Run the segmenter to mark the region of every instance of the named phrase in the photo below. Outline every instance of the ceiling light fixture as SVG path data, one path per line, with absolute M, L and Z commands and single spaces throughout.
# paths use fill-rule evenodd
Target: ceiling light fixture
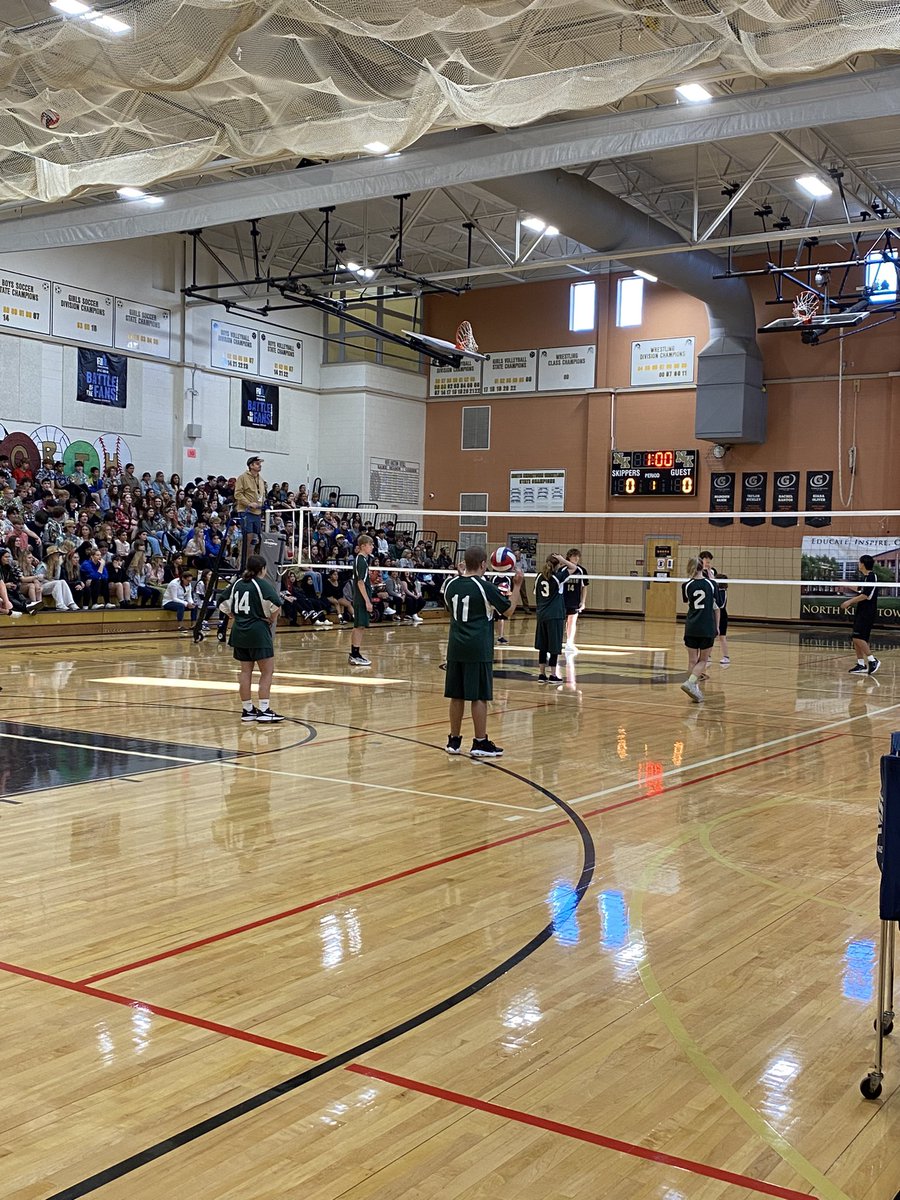
M 126 23 L 106 14 L 99 13 L 86 17 L 90 22 L 106 32 L 117 35 L 123 34 L 132 28 Z
M 50 7 L 66 15 L 75 16 L 81 16 L 91 12 L 92 10 L 89 5 L 82 3 L 81 0 L 51 0 Z
M 139 199 L 143 199 L 147 197 L 147 193 L 139 188 L 131 186 L 125 186 L 117 189 L 117 194 L 120 198 L 128 200 Z
M 538 217 L 531 216 L 521 221 L 522 226 L 538 234 L 543 233 L 547 228 L 546 223 Z
M 818 199 L 826 198 L 832 195 L 832 189 L 826 184 L 816 175 L 806 175 L 801 177 L 796 178 L 797 185 L 809 195 L 813 198 Z
M 551 225 L 547 225 L 544 231 L 544 236 L 549 237 L 554 237 L 559 236 L 560 231 L 556 227 Z
M 390 147 L 385 143 L 378 141 L 374 141 L 364 145 L 364 149 L 373 154 L 382 155 L 388 153 Z
M 676 94 L 684 100 L 693 103 L 698 103 L 708 101 L 712 99 L 712 94 L 702 85 L 698 83 L 687 83 L 675 87 Z
M 346 267 L 349 271 L 356 272 L 360 270 L 360 265 L 355 262 L 349 261 L 346 263 Z
M 654 283 L 658 282 L 658 277 L 655 276 L 643 270 L 635 269 L 633 274 L 649 282 Z

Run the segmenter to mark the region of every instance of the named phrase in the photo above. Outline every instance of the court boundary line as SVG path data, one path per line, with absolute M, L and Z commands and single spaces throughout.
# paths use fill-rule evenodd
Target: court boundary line
M 538 1115 L 355 1062 L 351 1061 L 341 1065 L 345 1071 L 438 1099 L 468 1109 L 485 1113 L 646 1161 L 675 1167 L 688 1173 L 715 1179 L 784 1200 L 810 1200 L 810 1194 L 802 1192 L 694 1160 L 671 1154 Z M 148 1001 L 143 1001 L 0 960 L 0 970 L 23 978 L 136 1010 L 149 1012 L 165 1019 L 277 1052 L 319 1063 L 328 1061 L 327 1055 L 307 1048 L 173 1009 Z M 77 1184 L 51 1196 L 48 1200 L 72 1200 L 85 1194 Z M 105 1184 L 97 1183 L 90 1191 Z
M 317 907 L 391 883 L 490 850 L 564 827 L 566 821 L 556 821 L 459 851 L 444 857 L 398 871 L 388 875 L 231 928 L 123 965 L 96 973 L 78 981 L 84 986 L 159 962 L 294 916 Z M 839 738 L 842 734 L 836 734 L 768 756 L 667 787 L 656 793 L 642 795 L 584 813 L 584 820 L 637 803 L 653 800 L 675 791 L 744 769 Z

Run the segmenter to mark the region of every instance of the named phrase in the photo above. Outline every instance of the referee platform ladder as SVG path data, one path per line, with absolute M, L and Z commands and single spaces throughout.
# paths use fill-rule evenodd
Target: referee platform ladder
M 891 739 L 891 752 L 881 758 L 881 782 L 876 859 L 881 872 L 879 911 L 881 929 L 878 967 L 877 1004 L 875 1020 L 876 1042 L 875 1064 L 859 1085 L 865 1099 L 876 1099 L 882 1092 L 884 1075 L 883 1064 L 884 1039 L 892 1033 L 894 1025 L 894 975 L 896 930 L 900 919 L 900 733 L 894 732 Z

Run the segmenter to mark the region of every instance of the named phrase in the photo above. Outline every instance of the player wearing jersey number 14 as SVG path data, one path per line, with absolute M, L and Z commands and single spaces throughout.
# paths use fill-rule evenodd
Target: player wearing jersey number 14
M 519 602 L 523 575 L 521 571 L 516 572 L 509 595 L 504 595 L 495 585 L 484 578 L 487 561 L 487 548 L 480 546 L 466 549 L 464 571 L 449 581 L 444 590 L 444 602 L 450 614 L 444 696 L 450 700 L 449 710 L 450 732 L 446 749 L 449 754 L 460 754 L 462 744 L 461 730 L 466 701 L 470 702 L 474 733 L 470 755 L 477 758 L 499 757 L 504 752 L 487 737 L 487 702 L 493 699 L 493 657 L 494 647 L 493 620 L 500 615 L 511 616 Z
M 250 555 L 242 576 L 236 579 L 219 609 L 233 618 L 229 642 L 233 649 L 233 655 L 240 665 L 239 691 L 242 704 L 241 722 L 267 724 L 281 722 L 285 718 L 270 708 L 269 698 L 274 669 L 274 648 L 273 631 L 280 613 L 281 597 L 266 577 L 266 560 L 258 555 Z M 252 700 L 252 678 L 254 663 L 259 669 L 259 707 L 254 706 Z

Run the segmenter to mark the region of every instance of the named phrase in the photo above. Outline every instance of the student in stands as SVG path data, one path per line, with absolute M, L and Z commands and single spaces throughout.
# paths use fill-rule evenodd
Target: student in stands
M 43 596 L 50 595 L 54 600 L 57 612 L 77 611 L 78 607 L 67 581 L 62 576 L 62 554 L 56 546 L 47 549 L 45 562 L 40 562 L 30 555 L 29 567 L 31 572 L 40 582 Z
M 166 587 L 162 606 L 165 610 L 174 612 L 178 621 L 178 633 L 188 633 L 191 631 L 184 627 L 184 618 L 186 613 L 194 613 L 197 607 L 196 601 L 192 591 L 193 573 L 189 570 L 185 570 L 180 576 L 173 579 Z
M 115 608 L 110 599 L 109 581 L 108 574 L 102 550 L 96 546 L 82 562 L 81 571 L 82 577 L 89 588 L 89 604 L 92 609 Z

